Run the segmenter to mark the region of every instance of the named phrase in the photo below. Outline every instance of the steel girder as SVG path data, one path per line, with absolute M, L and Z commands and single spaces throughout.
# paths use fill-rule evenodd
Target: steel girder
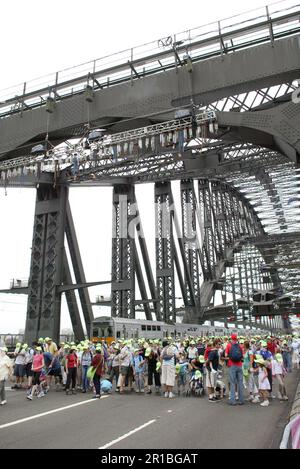
M 65 225 L 66 236 L 69 248 L 71 260 L 74 272 L 75 278 L 77 284 L 86 284 L 86 280 L 82 262 L 80 252 L 79 246 L 77 238 L 73 219 L 70 207 L 69 202 L 67 202 L 66 211 L 66 227 Z M 85 323 L 86 329 L 88 336 L 90 336 L 92 331 L 92 324 L 94 317 L 88 290 L 87 288 L 78 288 L 78 291 L 82 310 Z
M 196 306 L 200 307 L 200 278 L 199 261 L 203 266 L 202 254 L 200 250 L 200 244 L 197 233 L 197 201 L 194 186 L 194 182 L 191 178 L 190 180 L 181 180 L 181 202 L 182 224 L 182 230 L 184 246 L 184 253 L 186 261 L 193 284 L 193 289 L 196 305 Z M 185 275 L 185 285 L 187 296 L 187 301 L 189 305 L 193 305 L 192 293 L 189 287 L 189 283 L 187 278 Z
M 157 304 L 156 289 L 141 221 L 137 202 L 133 185 L 119 185 L 114 186 L 113 197 L 113 224 L 112 247 L 112 317 L 135 318 L 135 307 L 137 303 L 142 304 L 147 319 L 152 321 L 152 311 L 158 315 Z M 137 234 L 143 263 L 151 297 L 149 300 L 146 285 L 134 235 Z M 135 298 L 135 276 L 136 276 L 142 300 L 138 302 Z
M 114 186 L 113 197 L 113 225 L 112 248 L 112 317 L 135 318 L 135 251 L 134 238 L 130 233 L 130 224 L 133 220 L 134 216 L 131 209 L 135 202 L 134 193 L 134 187 L 130 185 Z
M 85 285 L 86 283 L 83 267 L 68 199 L 68 186 L 56 186 L 52 184 L 38 186 L 37 193 L 31 260 L 31 264 L 28 291 L 28 300 L 25 336 L 28 343 L 38 338 L 48 336 L 59 341 L 61 304 L 61 292 L 65 291 L 70 316 L 76 340 L 83 340 L 85 336 L 84 329 L 82 325 L 76 297 L 73 290 L 77 288 L 76 285 Z M 90 334 L 93 315 L 87 288 L 78 286 L 79 294 L 87 333 Z M 77 284 L 72 286 L 72 276 L 64 244 L 65 234 L 67 238 L 71 260 Z M 68 285 L 68 289 L 64 290 L 62 285 Z
M 65 292 L 66 299 L 73 329 L 75 340 L 84 340 L 85 336 L 84 330 L 82 326 L 79 310 L 76 297 L 74 290 L 70 290 Z M 72 285 L 72 280 L 71 272 L 70 270 L 66 252 L 64 252 L 63 261 L 63 283 L 67 285 Z
M 159 74 L 135 80 L 132 86 L 125 83 L 105 89 L 95 89 L 92 105 L 87 103 L 84 95 L 71 95 L 66 99 L 57 102 L 48 124 L 50 140 L 62 141 L 75 135 L 82 129 L 90 113 L 90 121 L 97 126 L 108 125 L 112 128 L 117 120 L 122 129 L 132 126 L 136 127 L 139 117 L 163 113 L 175 107 L 189 106 L 192 98 L 194 103 L 204 106 L 226 97 L 256 89 L 284 83 L 298 78 L 300 69 L 298 57 L 299 51 L 298 34 L 284 39 L 277 38 L 276 47 L 271 43 L 261 45 L 255 48 L 251 47 L 207 60 L 201 60 L 193 64 L 192 74 L 188 71 L 184 63 L 180 66 L 175 62 L 172 70 L 165 71 L 161 66 Z M 0 134 L 6 136 L 1 143 L 0 154 L 13 156 L 13 152 L 17 147 L 42 140 L 46 132 L 47 123 L 45 106 L 22 114 L 22 125 L 18 132 L 20 115 L 0 120 Z M 127 119 L 131 119 L 128 125 Z
M 156 235 L 156 281 L 158 304 L 158 320 L 162 320 L 168 323 L 172 322 L 176 323 L 175 298 L 174 260 L 174 243 L 172 217 L 172 210 L 171 183 L 155 183 L 155 213 Z
M 60 326 L 61 293 L 57 290 L 63 280 L 63 270 L 64 240 L 66 216 L 66 208 L 68 197 L 68 187 L 63 187 L 55 188 L 51 185 L 38 187 L 37 192 L 31 261 L 28 296 L 27 317 L 26 321 L 25 334 L 26 342 L 31 343 L 40 336 L 44 337 L 49 336 L 55 340 L 59 340 Z

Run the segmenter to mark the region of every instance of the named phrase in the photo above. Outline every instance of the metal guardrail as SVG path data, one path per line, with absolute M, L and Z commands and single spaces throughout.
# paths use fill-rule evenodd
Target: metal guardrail
M 60 100 L 85 91 L 88 86 L 90 92 L 124 82 L 136 80 L 147 75 L 190 64 L 195 61 L 219 55 L 223 55 L 237 50 L 266 42 L 273 42 L 278 39 L 300 32 L 299 16 L 300 12 L 300 4 L 295 4 L 290 0 L 285 0 L 213 23 L 179 33 L 145 44 L 50 74 L 0 91 L 0 114 L 2 118 L 34 108 L 46 105 L 47 99 Z
M 202 124 L 217 126 L 215 111 L 208 110 L 199 112 L 193 117 L 189 116 L 139 128 L 108 135 L 104 135 L 100 142 L 94 146 L 100 151 L 97 159 L 102 160 L 105 156 L 114 154 L 113 149 L 124 143 L 134 142 L 143 139 L 149 139 L 155 136 L 172 133 L 173 137 L 180 131 L 187 134 L 192 128 L 193 121 L 199 130 Z M 64 169 L 64 164 L 70 165 L 73 161 L 75 152 L 78 156 L 78 161 L 86 161 L 86 157 L 82 143 L 83 136 L 79 143 L 69 144 L 65 146 L 59 146 L 45 152 L 43 156 L 25 156 L 7 160 L 0 161 L 0 180 L 5 180 L 10 177 L 14 177 L 20 175 L 27 175 L 29 171 L 35 173 L 43 171 L 54 172 Z M 185 141 L 188 135 L 183 135 Z M 210 130 L 213 132 L 215 127 Z

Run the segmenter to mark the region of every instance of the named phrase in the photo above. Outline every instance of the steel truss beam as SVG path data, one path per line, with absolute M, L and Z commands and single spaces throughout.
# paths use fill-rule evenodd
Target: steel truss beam
M 71 260 L 74 272 L 75 278 L 77 284 L 87 284 L 86 280 L 82 262 L 80 252 L 79 246 L 77 238 L 73 219 L 69 202 L 67 202 L 66 211 L 66 224 L 65 231 L 70 253 Z M 92 331 L 92 324 L 94 317 L 89 295 L 87 288 L 78 288 L 79 296 L 82 310 L 85 322 L 86 330 L 88 335 L 90 335 Z
M 25 336 L 28 343 L 38 338 L 48 336 L 59 341 L 62 285 L 72 285 L 72 278 L 64 244 L 64 238 L 66 233 L 73 269 L 78 284 L 86 284 L 85 278 L 74 226 L 68 199 L 68 187 L 62 186 L 56 187 L 48 184 L 38 187 L 37 192 L 30 274 L 28 289 L 28 300 Z M 75 336 L 77 340 L 83 340 L 85 336 L 74 291 L 68 289 L 65 293 Z M 87 332 L 90 333 L 93 316 L 87 288 L 78 288 Z
M 176 323 L 175 296 L 174 261 L 174 243 L 172 217 L 171 209 L 172 210 L 171 183 L 155 183 L 155 214 L 156 236 L 156 280 L 158 303 L 158 318 L 168 323 L 172 322 Z
M 134 307 L 135 295 L 135 250 L 134 239 L 131 232 L 129 234 L 130 224 L 133 220 L 134 216 L 131 209 L 135 202 L 134 193 L 134 187 L 130 185 L 114 186 L 113 197 L 113 225 L 112 248 L 112 317 L 135 318 L 135 311 Z
M 142 299 L 141 303 L 144 308 L 146 319 L 152 320 L 151 308 L 149 303 L 152 303 L 154 313 L 157 313 L 157 302 L 155 285 L 145 239 L 137 203 L 135 195 L 134 186 L 130 185 L 119 185 L 114 187 L 113 198 L 113 228 L 112 251 L 112 317 L 135 318 L 135 275 L 136 275 Z M 151 299 L 148 298 L 146 286 L 135 240 L 135 233 L 137 233 L 138 239 L 151 297 Z
M 31 260 L 28 297 L 27 315 L 25 331 L 26 342 L 31 343 L 40 336 L 44 337 L 49 336 L 55 340 L 59 340 L 60 326 L 60 317 L 61 295 L 58 291 L 57 287 L 61 285 L 63 280 L 63 268 L 64 240 L 66 217 L 66 210 L 68 195 L 68 188 L 64 187 L 55 188 L 50 185 L 38 187 L 37 192 Z
M 194 183 L 192 179 L 181 181 L 181 202 L 182 224 L 182 229 L 184 248 L 184 254 L 192 282 L 196 306 L 200 308 L 200 278 L 199 261 L 203 264 L 202 254 L 200 250 L 200 242 L 197 233 L 197 211 L 198 209 L 196 196 L 194 188 Z M 192 294 L 189 287 L 189 283 L 187 278 L 185 275 L 185 286 L 188 305 L 193 305 Z

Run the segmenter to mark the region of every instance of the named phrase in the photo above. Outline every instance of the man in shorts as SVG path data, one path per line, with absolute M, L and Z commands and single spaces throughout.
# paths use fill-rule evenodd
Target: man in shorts
M 20 343 L 19 342 L 16 346 L 15 353 L 14 351 L 15 360 L 14 371 L 14 375 L 16 378 L 16 383 L 14 387 L 13 385 L 13 389 L 21 389 L 24 378 L 25 372 L 25 358 L 26 352 Z

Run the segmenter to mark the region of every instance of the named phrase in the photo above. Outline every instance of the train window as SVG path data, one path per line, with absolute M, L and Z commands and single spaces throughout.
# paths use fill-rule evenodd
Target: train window
M 157 326 L 157 331 L 161 331 L 161 326 Z
M 93 337 L 98 337 L 98 331 L 99 333 L 98 329 L 99 328 L 93 328 Z
M 156 326 L 152 326 L 152 331 L 156 331 L 157 330 Z
M 119 340 L 120 336 L 120 331 L 117 331 L 116 335 L 116 339 L 117 337 Z
M 147 325 L 147 331 L 151 331 L 151 325 Z
M 146 331 L 146 326 L 144 325 L 142 325 L 142 331 Z

